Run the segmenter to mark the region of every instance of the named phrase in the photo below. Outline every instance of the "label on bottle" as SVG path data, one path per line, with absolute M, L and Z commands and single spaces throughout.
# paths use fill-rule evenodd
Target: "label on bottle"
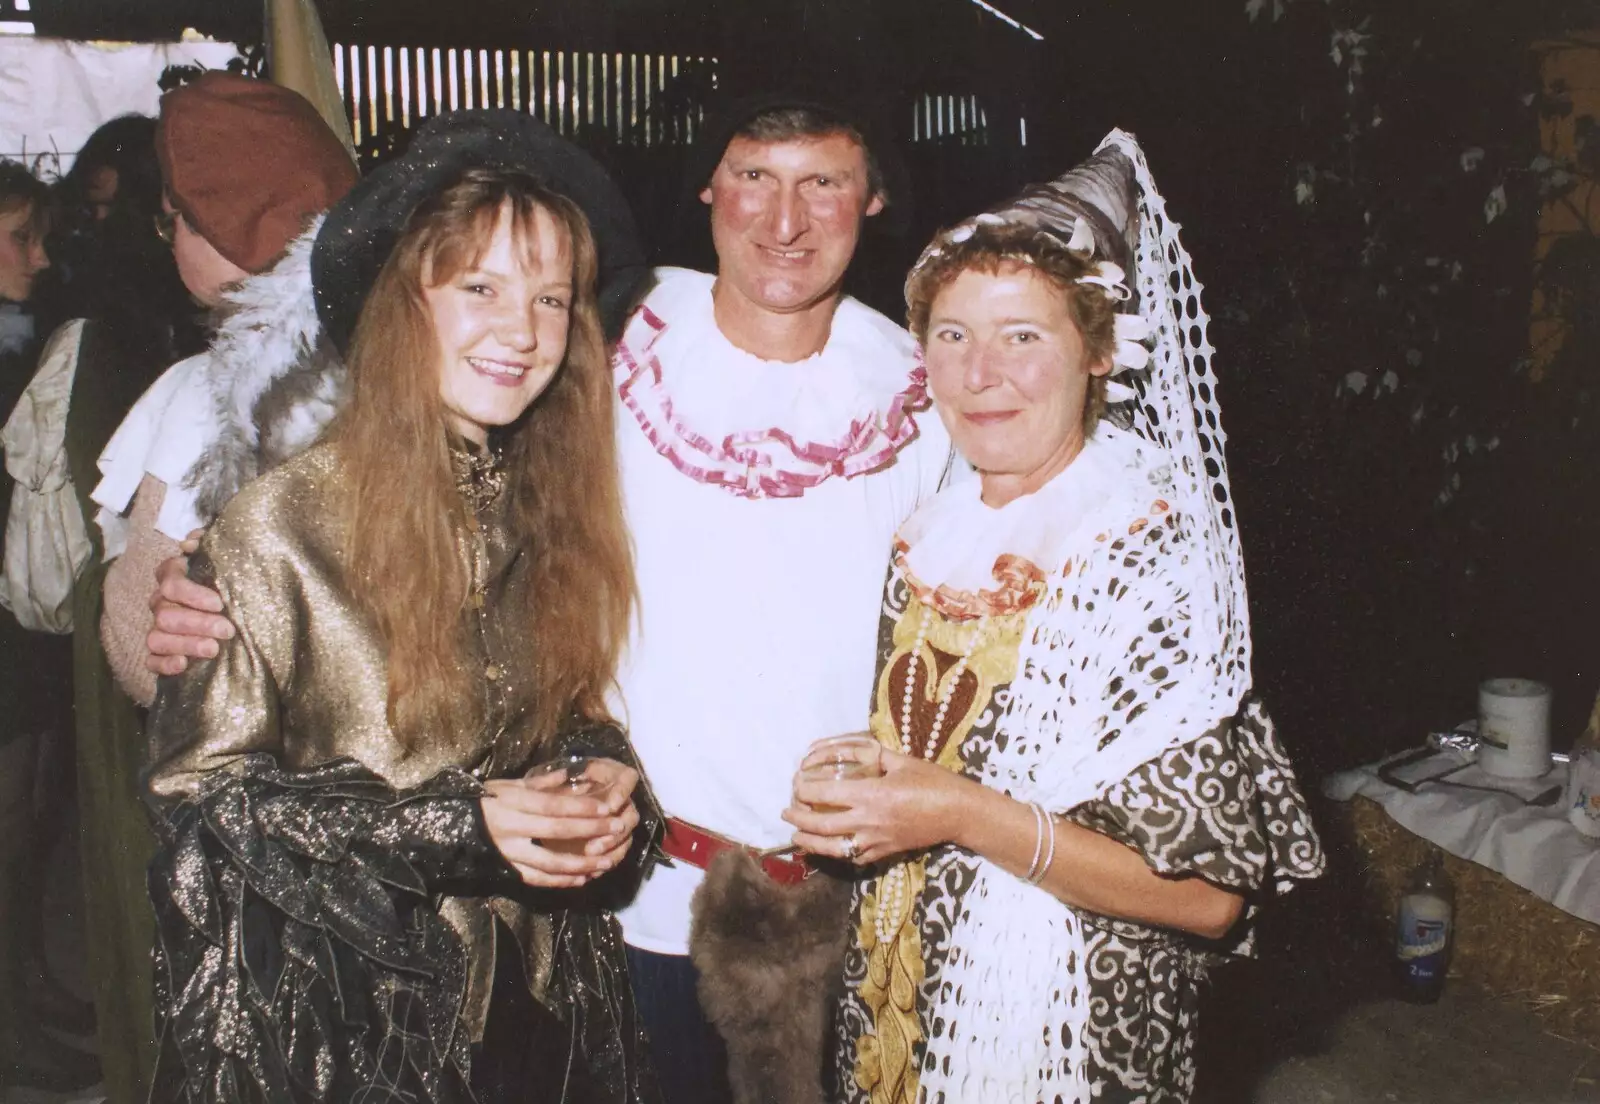
M 1569 765 L 1568 808 L 1569 820 L 1578 831 L 1589 837 L 1600 837 L 1600 754 L 1589 749 L 1574 755 Z
M 1450 904 L 1437 896 L 1419 893 L 1406 895 L 1400 904 L 1397 954 L 1404 966 L 1408 980 L 1418 983 L 1427 983 L 1443 977 L 1446 967 L 1450 920 Z

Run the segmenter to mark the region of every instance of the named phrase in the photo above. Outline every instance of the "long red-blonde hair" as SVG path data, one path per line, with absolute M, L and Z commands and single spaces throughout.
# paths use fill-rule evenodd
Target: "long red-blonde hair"
M 604 698 L 626 637 L 636 591 L 616 465 L 610 373 L 596 299 L 597 253 L 587 221 L 575 203 L 515 170 L 472 169 L 415 211 L 367 298 L 349 351 L 349 402 L 329 433 L 345 473 L 341 506 L 352 587 L 377 624 L 388 650 L 389 722 L 401 739 L 414 744 L 439 726 L 481 723 L 481 696 L 465 659 L 470 570 L 462 551 L 471 520 L 453 475 L 437 360 L 437 340 L 424 295 L 424 282 L 437 287 L 480 259 L 508 207 L 514 239 L 526 256 L 536 248 L 535 217 L 543 209 L 568 236 L 575 285 L 565 358 L 552 380 L 504 440 L 511 526 L 531 559 L 526 609 L 501 611 L 533 628 L 534 739 L 547 739 L 567 715 L 605 716 Z

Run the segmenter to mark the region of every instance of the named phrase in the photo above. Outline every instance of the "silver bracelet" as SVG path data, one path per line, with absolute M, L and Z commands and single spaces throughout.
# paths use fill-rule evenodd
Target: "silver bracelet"
M 1042 867 L 1035 873 L 1030 873 L 1029 882 L 1035 885 L 1040 884 L 1052 866 L 1056 847 L 1056 840 L 1054 820 L 1040 805 L 1035 805 L 1044 820 L 1049 841 Z
M 1034 861 L 1027 863 L 1027 882 L 1031 885 L 1038 885 L 1038 876 L 1035 872 L 1038 868 L 1038 859 L 1045 854 L 1045 807 L 1037 802 L 1030 802 L 1026 804 L 1034 813 Z

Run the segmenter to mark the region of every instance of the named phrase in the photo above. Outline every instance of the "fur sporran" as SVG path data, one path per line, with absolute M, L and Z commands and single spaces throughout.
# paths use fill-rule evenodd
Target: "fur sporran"
M 774 882 L 747 851 L 727 851 L 715 857 L 692 901 L 691 958 L 699 974 L 698 989 L 703 1010 L 726 1042 L 730 1080 L 736 1104 L 822 1104 L 825 1053 L 833 1006 L 841 992 L 844 954 L 847 946 L 851 881 L 820 871 L 796 886 Z

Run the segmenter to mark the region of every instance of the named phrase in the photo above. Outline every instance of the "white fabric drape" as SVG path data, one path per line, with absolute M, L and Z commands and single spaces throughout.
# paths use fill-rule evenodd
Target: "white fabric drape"
M 65 444 L 66 423 L 85 322 L 77 319 L 58 330 L 46 345 L 38 369 L 1 432 L 7 470 L 15 481 L 5 531 L 3 571 L 0 575 L 0 604 L 10 610 L 25 629 L 62 634 L 73 630 L 73 591 L 76 578 L 93 553 L 76 490 L 70 475 Z
M 157 82 L 164 69 L 173 65 L 199 65 L 206 68 L 224 68 L 239 52 L 232 44 L 204 42 L 122 44 L 81 42 L 21 36 L 0 36 L 0 155 L 19 160 L 59 154 L 59 171 L 65 172 L 89 135 L 104 123 L 125 113 L 156 114 L 161 93 Z

